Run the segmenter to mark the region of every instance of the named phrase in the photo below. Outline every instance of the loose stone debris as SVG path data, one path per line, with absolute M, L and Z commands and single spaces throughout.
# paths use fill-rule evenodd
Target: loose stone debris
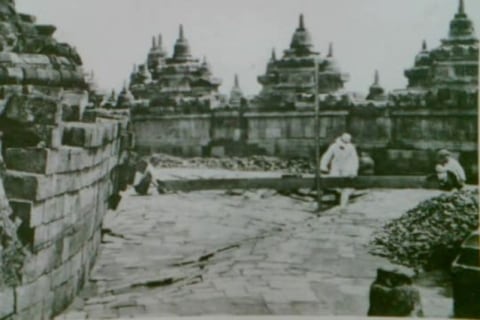
M 274 157 L 264 156 L 236 157 L 214 158 L 201 158 L 197 157 L 193 158 L 181 158 L 163 154 L 155 154 L 149 158 L 151 164 L 157 168 L 208 168 L 225 169 L 243 171 L 279 171 L 297 174 L 314 173 L 314 162 L 300 158 L 296 159 L 285 160 Z
M 371 242 L 371 253 L 377 255 L 386 257 L 395 263 L 418 269 L 433 269 L 445 267 L 449 267 L 455 257 L 462 242 L 470 233 L 478 228 L 479 219 L 478 188 L 467 190 L 452 193 L 447 193 L 423 202 L 400 217 L 385 225 L 382 230 L 375 233 Z

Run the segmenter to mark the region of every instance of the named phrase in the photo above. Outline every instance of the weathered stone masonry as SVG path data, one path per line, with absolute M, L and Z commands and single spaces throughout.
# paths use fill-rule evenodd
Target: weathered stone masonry
M 378 174 L 407 174 L 430 173 L 434 167 L 436 150 L 447 147 L 458 155 L 468 174 L 472 179 L 478 175 L 477 139 L 478 135 L 477 109 L 458 109 L 436 110 L 421 108 L 383 108 L 379 109 L 359 108 L 352 108 L 341 110 L 322 110 L 320 114 L 319 140 L 323 151 L 339 134 L 350 131 L 358 148 L 370 152 L 375 160 Z M 287 158 L 304 157 L 314 157 L 314 113 L 297 111 L 289 112 L 263 112 L 213 111 L 209 114 L 168 116 L 152 114 L 144 115 L 134 115 L 132 119 L 135 133 L 137 150 L 145 153 L 158 152 L 172 153 L 183 156 L 210 156 L 264 154 Z
M 107 112 L 93 109 L 89 97 L 89 88 L 83 72 L 81 58 L 72 46 L 58 42 L 52 37 L 56 27 L 48 25 L 36 25 L 34 16 L 16 13 L 14 0 L 0 0 L 0 107 L 0 130 L 3 134 L 1 153 L 7 169 L 2 175 L 3 185 L 11 210 L 5 204 L 0 210 L 0 236 L 10 236 L 9 243 L 0 242 L 0 266 L 11 269 L 10 262 L 3 259 L 12 242 L 25 247 L 16 261 L 13 280 L 0 282 L 0 319 L 50 319 L 68 306 L 85 282 L 94 263 L 101 239 L 102 220 L 112 202 L 111 195 L 117 195 L 122 186 L 119 168 L 127 158 L 126 151 L 132 143 L 132 137 L 129 133 L 129 111 Z M 12 236 L 12 226 L 5 234 L 5 225 L 13 225 L 13 221 L 20 223 L 17 232 L 19 240 Z M 2 200 L 6 201 L 4 193 L 0 193 Z
M 14 217 L 19 217 L 24 225 L 23 242 L 30 244 L 31 254 L 24 263 L 21 285 L 15 288 L 1 289 L 0 310 L 0 318 L 14 314 L 21 319 L 47 319 L 63 310 L 72 300 L 88 278 L 89 272 L 93 265 L 101 239 L 101 226 L 103 217 L 107 210 L 108 198 L 115 191 L 111 174 L 113 169 L 120 164 L 120 151 L 128 141 L 127 129 L 128 125 L 128 118 L 122 121 L 98 118 L 89 123 L 74 122 L 66 123 L 61 134 L 63 144 L 57 148 L 13 148 L 6 150 L 5 162 L 8 168 L 4 183 Z

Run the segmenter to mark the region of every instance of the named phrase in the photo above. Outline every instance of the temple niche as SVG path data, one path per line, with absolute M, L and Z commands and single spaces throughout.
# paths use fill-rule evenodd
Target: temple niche
M 259 95 L 256 99 L 256 103 L 259 108 L 268 109 L 281 109 L 285 110 L 304 109 L 309 109 L 314 107 L 315 80 L 315 72 L 318 72 L 318 93 L 323 95 L 337 92 L 343 88 L 344 84 L 348 79 L 348 75 L 341 72 L 337 62 L 333 55 L 333 46 L 331 43 L 327 57 L 322 57 L 314 48 L 310 33 L 305 26 L 303 15 L 300 15 L 299 25 L 294 34 L 289 49 L 285 50 L 282 57 L 278 60 L 274 49 L 268 63 L 266 73 L 258 77 L 258 82 L 262 85 L 262 89 Z
M 121 96 L 131 101 L 130 91 L 136 102 L 148 107 L 158 109 L 166 113 L 185 113 L 206 112 L 220 106 L 222 98 L 218 91 L 221 80 L 213 76 L 210 65 L 204 57 L 202 61 L 192 56 L 189 44 L 184 35 L 183 26 L 180 26 L 179 35 L 174 47 L 173 57 L 168 57 L 168 53 L 164 50 L 161 36 L 152 39 L 152 45 L 145 64 L 135 66 L 130 78 L 129 92 L 125 87 Z
M 399 105 L 410 105 L 420 103 L 430 107 L 477 107 L 478 87 L 478 64 L 479 54 L 478 41 L 476 37 L 473 23 L 466 14 L 463 0 L 459 0 L 458 11 L 451 22 L 448 37 L 442 40 L 439 47 L 429 50 L 425 41 L 422 44 L 421 50 L 415 58 L 415 62 L 413 67 L 405 71 L 405 75 L 408 79 L 408 89 L 394 92 L 394 98 Z M 418 97 L 422 97 L 421 102 Z

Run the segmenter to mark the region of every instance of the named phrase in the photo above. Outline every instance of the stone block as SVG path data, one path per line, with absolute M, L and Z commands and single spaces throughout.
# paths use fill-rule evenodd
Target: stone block
M 58 148 L 60 148 L 62 145 L 63 130 L 64 130 L 62 125 L 59 125 L 59 126 L 53 129 L 52 129 L 51 133 L 50 142 L 48 146 L 55 149 Z
M 70 166 L 69 171 L 76 171 L 82 169 L 86 166 L 89 166 L 88 159 L 85 159 L 85 157 L 86 151 L 80 148 L 72 147 L 70 147 L 70 152 L 69 156 L 70 160 Z
M 71 146 L 75 146 L 82 147 L 87 146 L 91 139 L 92 134 L 92 130 L 88 130 L 88 128 L 83 126 L 77 126 L 79 127 L 71 126 L 67 125 L 64 130 L 62 140 L 62 144 Z
M 63 138 L 62 140 L 64 145 L 86 147 L 90 148 L 95 147 L 99 147 L 114 139 L 113 138 L 113 124 L 103 123 L 66 123 Z
M 69 280 L 53 290 L 53 300 L 52 315 L 56 315 L 60 313 L 66 309 L 73 299 L 72 293 L 73 281 L 72 279 Z
M 37 226 L 34 230 L 34 236 L 33 245 L 34 247 L 38 247 L 47 243 L 50 241 L 49 231 L 49 227 L 46 225 L 41 224 L 43 225 Z
M 55 242 L 60 239 L 67 230 L 67 229 L 62 219 L 58 220 L 56 220 L 48 224 L 47 226 L 49 230 L 48 231 L 49 236 L 50 240 L 51 241 Z
M 79 252 L 83 245 L 83 234 L 81 229 L 83 228 L 79 227 L 80 229 L 79 231 L 75 232 L 72 236 L 69 241 L 68 248 L 69 252 L 68 252 L 70 256 L 74 256 L 75 255 Z M 73 267 L 76 268 L 76 265 Z
M 51 276 L 51 286 L 52 290 L 57 288 L 63 284 L 68 280 L 67 276 L 67 272 L 66 272 L 68 264 L 64 263 L 57 268 L 52 271 Z
M 15 216 L 21 217 L 22 221 L 28 222 L 29 227 L 34 228 L 42 224 L 44 217 L 44 203 L 40 202 L 35 203 L 31 201 L 14 200 L 14 199 L 10 201 L 10 206 L 11 206 Z
M 22 277 L 22 281 L 25 283 L 31 283 L 36 280 L 39 276 L 37 269 L 37 254 L 33 254 L 25 258 L 23 266 Z
M 42 302 L 38 302 L 29 306 L 28 308 L 21 310 L 17 310 L 17 319 L 39 320 L 43 320 L 43 304 Z
M 42 311 L 44 320 L 53 318 L 53 311 L 54 299 L 54 295 L 53 291 L 50 291 L 46 293 L 44 298 L 43 301 Z
M 81 116 L 80 111 L 80 106 L 76 105 L 63 105 L 62 108 L 62 120 L 66 122 L 79 121 L 80 121 Z
M 58 259 L 56 257 L 56 249 L 55 245 L 51 245 L 33 253 L 24 264 L 24 275 L 23 279 L 24 283 L 31 283 L 37 280 L 41 276 L 46 274 L 52 271 L 56 263 L 58 263 Z
M 64 215 L 65 210 L 64 210 L 66 198 L 67 198 L 67 194 L 63 194 L 58 196 L 45 200 L 44 205 L 44 216 L 43 223 L 46 224 L 62 219 Z
M 98 114 L 98 112 L 96 109 L 92 109 L 88 110 L 87 108 L 83 114 L 83 122 L 88 122 L 93 123 L 91 122 L 96 122 Z
M 11 199 L 36 200 L 37 196 L 38 188 L 42 179 L 40 176 L 16 171 L 7 171 L 4 178 L 4 184 L 6 193 L 8 198 Z
M 15 309 L 14 293 L 14 289 L 12 288 L 1 288 L 0 291 L 0 319 L 2 319 L 14 313 Z
M 15 289 L 16 293 L 16 305 L 17 311 L 29 309 L 36 304 L 42 302 L 45 293 L 50 290 L 50 281 L 47 275 L 42 276 L 32 283 L 23 285 Z
M 27 124 L 33 123 L 38 124 L 49 124 L 53 125 L 58 123 L 58 114 L 60 109 L 58 103 L 53 99 L 49 99 L 42 97 L 19 96 L 12 96 L 7 103 L 3 112 L 5 118 L 16 121 L 20 123 Z
M 72 256 L 70 252 L 70 248 L 73 237 L 71 236 L 67 236 L 63 238 L 63 244 L 62 257 L 62 261 L 65 262 Z
M 5 159 L 7 169 L 21 171 L 43 174 L 51 174 L 51 164 L 54 168 L 56 164 L 51 157 L 52 157 L 49 150 L 45 148 L 10 148 L 6 150 Z
M 75 211 L 78 206 L 78 201 L 79 198 L 78 193 L 68 193 L 64 195 L 64 203 L 63 216 L 66 217 L 70 216 Z

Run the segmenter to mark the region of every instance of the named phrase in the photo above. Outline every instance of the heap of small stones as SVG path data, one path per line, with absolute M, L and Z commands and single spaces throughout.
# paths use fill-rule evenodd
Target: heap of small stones
M 386 257 L 393 262 L 418 270 L 448 267 L 457 253 L 462 242 L 471 232 L 479 227 L 479 221 L 478 188 L 451 193 L 446 193 L 421 203 L 399 218 L 392 221 L 385 225 L 383 229 L 374 234 L 371 244 L 371 253 L 377 255 Z
M 157 168 L 198 168 L 221 169 L 244 171 L 276 171 L 293 174 L 305 174 L 314 172 L 314 163 L 306 159 L 301 158 L 285 160 L 279 158 L 266 156 L 235 157 L 215 158 L 202 158 L 198 157 L 190 158 L 182 158 L 161 154 L 155 154 L 150 159 L 150 163 Z

